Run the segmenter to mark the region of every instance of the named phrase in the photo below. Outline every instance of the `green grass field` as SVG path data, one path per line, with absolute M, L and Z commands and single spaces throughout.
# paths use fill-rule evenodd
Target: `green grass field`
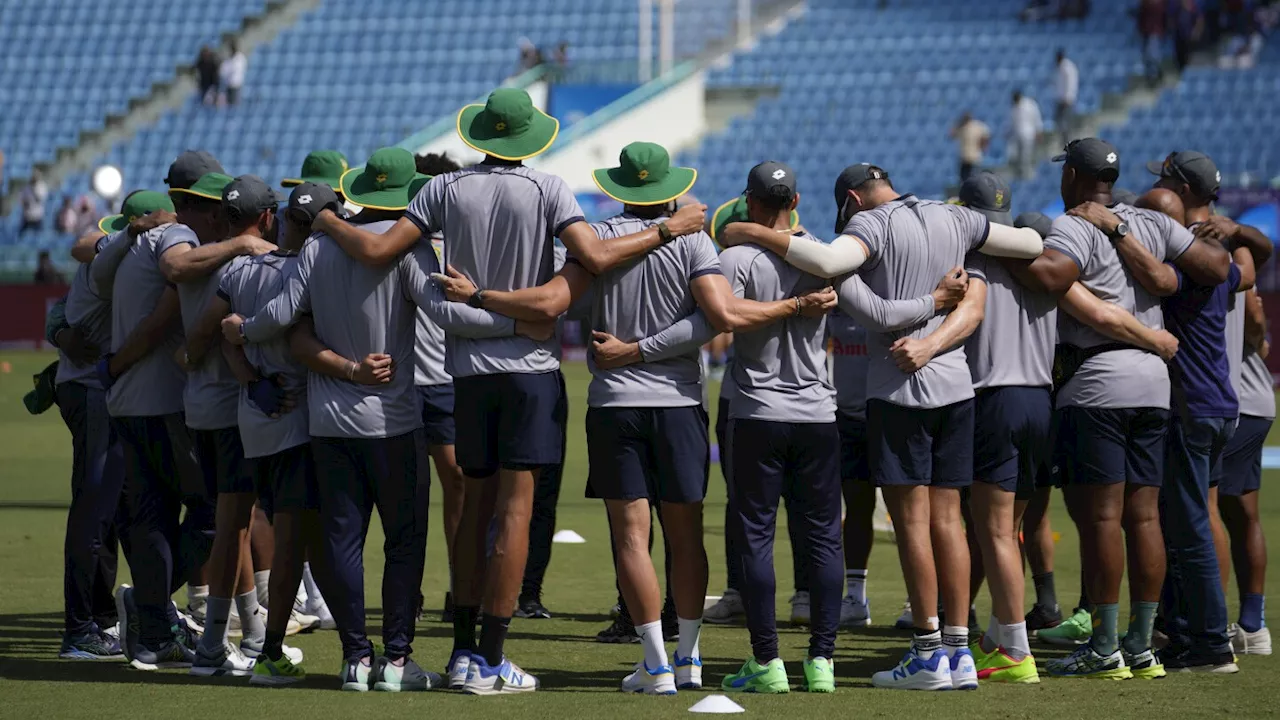
M 37 418 L 26 413 L 19 399 L 30 387 L 30 376 L 52 359 L 48 354 L 7 353 L 0 360 L 12 370 L 0 376 L 0 682 L 1 718 L 164 717 L 196 711 L 223 715 L 285 718 L 354 716 L 466 718 L 488 716 L 536 718 L 665 717 L 679 717 L 707 692 L 682 693 L 674 698 L 627 697 L 617 692 L 619 681 L 639 656 L 639 647 L 600 645 L 592 637 L 608 623 L 607 611 L 615 599 L 603 505 L 582 498 L 587 470 L 583 424 L 587 372 L 582 365 L 567 366 L 572 407 L 569 452 L 557 527 L 578 531 L 587 541 L 586 545 L 556 545 L 543 599 L 556 618 L 548 621 L 514 620 L 508 646 L 513 659 L 541 678 L 544 689 L 531 696 L 484 700 L 446 692 L 406 695 L 340 693 L 335 679 L 341 649 L 332 631 L 296 637 L 289 641 L 305 651 L 310 676 L 303 685 L 273 690 L 250 688 L 246 682 L 191 678 L 181 671 L 143 673 L 119 664 L 86 664 L 56 659 L 62 623 L 62 550 L 70 467 L 69 436 L 55 409 Z M 876 545 L 870 571 L 870 596 L 875 627 L 840 634 L 835 660 L 839 686 L 835 696 L 737 697 L 738 701 L 754 716 L 890 717 L 904 715 L 986 717 L 1144 717 L 1275 716 L 1278 710 L 1266 693 L 1280 682 L 1280 658 L 1241 658 L 1242 673 L 1229 677 L 1184 675 L 1153 682 L 1104 683 L 1049 679 L 1030 687 L 985 686 L 973 693 L 897 693 L 870 688 L 869 675 L 897 663 L 907 638 L 891 628 L 906 592 L 893 545 L 885 539 Z M 702 638 L 706 681 L 712 688 L 750 652 L 745 628 L 709 627 Z M 1054 523 L 1063 536 L 1057 547 L 1057 584 L 1061 602 L 1069 605 L 1079 593 L 1076 535 L 1056 497 Z M 706 514 L 712 595 L 723 587 L 723 483 L 712 479 Z M 415 659 L 439 671 L 451 647 L 451 628 L 437 622 L 438 610 L 418 626 Z M 448 582 L 439 515 L 432 518 L 424 590 L 429 608 L 439 608 Z M 369 613 L 378 614 L 382 542 L 376 522 L 369 538 L 366 561 Z M 784 530 L 778 531 L 779 617 L 786 617 L 792 567 Z M 795 679 L 808 642 L 803 631 L 784 630 L 781 649 Z M 1262 504 L 1273 544 L 1280 535 L 1280 495 L 1267 493 Z M 1280 598 L 1280 581 L 1272 574 L 1267 594 Z M 1036 653 L 1042 661 L 1061 653 L 1045 648 Z M 978 614 L 985 621 L 989 606 L 983 595 Z M 1229 599 L 1234 619 L 1236 604 L 1234 589 Z

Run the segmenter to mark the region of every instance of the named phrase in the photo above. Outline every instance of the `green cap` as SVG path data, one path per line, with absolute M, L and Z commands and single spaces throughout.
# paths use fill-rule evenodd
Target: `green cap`
M 211 200 L 221 203 L 223 189 L 234 180 L 231 176 L 215 172 L 202 175 L 190 188 L 172 188 L 168 191 L 171 195 L 177 193 L 184 193 Z
M 620 154 L 618 167 L 594 170 L 593 177 L 596 184 L 607 196 L 625 204 L 640 206 L 665 204 L 687 193 L 696 181 L 697 173 L 696 169 L 671 166 L 668 152 L 662 146 L 647 142 L 635 142 L 624 147 Z
M 428 176 L 417 173 L 415 159 L 410 151 L 397 147 L 387 147 L 375 151 L 364 166 L 349 169 L 341 176 L 340 187 L 347 200 L 357 206 L 380 210 L 398 211 L 406 209 L 416 194 L 429 180 Z
M 303 162 L 299 178 L 286 178 L 281 181 L 282 187 L 292 187 L 305 182 L 320 184 L 326 184 L 335 189 L 339 186 L 341 177 L 349 168 L 346 157 L 340 152 L 333 150 L 317 150 L 308 154 Z
M 34 389 L 24 396 L 23 403 L 30 414 L 37 415 L 46 411 L 55 403 L 55 380 L 59 363 L 55 361 L 45 368 L 39 373 L 33 376 Z
M 550 147 L 558 133 L 560 122 L 534 106 L 528 93 L 519 88 L 499 88 L 492 92 L 484 105 L 472 104 L 461 109 L 457 118 L 457 130 L 464 143 L 476 150 L 491 156 L 510 161 L 522 160 L 538 155 Z
M 746 193 L 719 206 L 713 213 L 710 228 L 710 233 L 714 241 L 718 238 L 726 225 L 736 222 L 745 222 L 749 221 Z M 799 225 L 800 219 L 797 211 L 792 209 L 790 219 L 790 226 L 794 228 Z
M 111 215 L 101 219 L 98 226 L 101 231 L 107 234 L 111 234 L 122 230 L 135 220 L 156 211 L 174 212 L 174 206 L 171 199 L 167 194 L 155 191 L 143 190 L 130 194 L 124 201 L 120 214 Z

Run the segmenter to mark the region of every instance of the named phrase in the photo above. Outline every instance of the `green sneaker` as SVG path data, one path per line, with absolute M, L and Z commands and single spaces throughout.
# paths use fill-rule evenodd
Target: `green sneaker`
M 981 638 L 970 643 L 968 647 L 974 659 L 975 665 L 980 667 L 985 660 L 991 655 L 994 655 L 998 650 L 991 653 L 984 651 L 982 647 Z
M 827 658 L 820 657 L 816 658 L 807 658 L 802 665 L 805 678 L 805 690 L 812 693 L 834 693 L 835 687 L 833 661 Z
M 727 676 L 722 683 L 722 689 L 729 692 L 739 692 L 773 694 L 789 693 L 789 683 L 783 662 L 778 658 L 773 659 L 766 665 L 762 666 L 752 657 L 746 661 L 738 673 Z
M 1078 646 L 1087 641 L 1092 635 L 1092 618 L 1090 613 L 1080 608 L 1076 608 L 1071 616 L 1055 627 L 1039 629 L 1036 633 L 1036 638 L 1040 641 L 1048 644 L 1062 646 Z
M 291 661 L 288 655 L 282 654 L 279 660 L 272 661 L 265 654 L 258 656 L 250 681 L 250 685 L 271 686 L 281 686 L 296 683 L 306 678 L 305 670 Z

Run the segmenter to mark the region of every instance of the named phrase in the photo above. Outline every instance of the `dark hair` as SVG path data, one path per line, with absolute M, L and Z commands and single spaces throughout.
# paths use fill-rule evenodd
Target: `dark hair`
M 445 153 L 429 153 L 415 156 L 416 171 L 422 174 L 434 176 L 456 171 L 460 169 L 460 165 Z
M 778 184 L 770 187 L 761 192 L 752 192 L 751 196 L 767 209 L 777 211 L 787 208 L 795 196 L 794 191 L 786 185 Z
M 171 197 L 174 204 L 175 210 L 179 212 L 188 210 L 196 212 L 207 213 L 221 208 L 221 201 L 203 197 L 184 192 L 171 193 Z

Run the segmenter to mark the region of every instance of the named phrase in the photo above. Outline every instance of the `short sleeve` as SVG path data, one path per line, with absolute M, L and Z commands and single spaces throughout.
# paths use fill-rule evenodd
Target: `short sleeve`
M 1093 228 L 1089 225 L 1085 230 L 1085 221 L 1069 216 L 1064 215 L 1054 220 L 1051 231 L 1044 241 L 1044 246 L 1068 256 L 1082 271 L 1092 255 L 1093 237 Z
M 442 223 L 443 214 L 442 209 L 444 193 L 448 181 L 447 176 L 441 175 L 434 178 L 423 188 L 415 196 L 405 213 L 404 217 L 416 226 L 425 238 L 443 230 Z
M 738 297 L 744 297 L 751 264 L 759 249 L 742 246 L 725 249 L 718 257 L 722 273 L 728 281 L 734 294 Z
M 966 207 L 948 204 L 944 206 L 952 215 L 958 229 L 958 236 L 965 240 L 965 247 L 970 251 L 980 249 L 986 242 L 990 229 L 990 220 L 985 216 Z
M 877 260 L 883 250 L 887 235 L 887 217 L 884 213 L 871 211 L 858 213 L 846 224 L 843 234 L 855 237 L 863 241 L 869 249 L 868 261 Z
M 721 264 L 711 237 L 704 232 L 699 232 L 693 235 L 687 236 L 684 241 L 689 243 L 688 276 L 690 280 L 707 275 L 722 274 Z
M 244 268 L 246 264 L 247 258 L 239 256 L 233 259 L 227 270 L 220 278 L 217 291 L 217 295 L 230 304 L 232 301 L 234 283 L 239 274 Z
M 545 188 L 546 212 L 546 218 L 547 226 L 552 230 L 552 234 L 558 237 L 570 226 L 581 221 L 585 221 L 585 215 L 578 202 L 576 197 L 570 190 L 568 186 L 560 177 L 550 176 L 549 185 Z
M 1164 253 L 1164 259 L 1168 261 L 1176 260 L 1194 243 L 1194 236 L 1191 231 L 1176 222 L 1171 218 L 1160 213 L 1159 216 L 1163 224 L 1165 242 Z
M 188 245 L 199 248 L 200 242 L 196 234 L 187 225 L 172 224 L 164 227 L 160 237 L 156 244 L 155 257 L 160 259 L 168 250 L 181 245 Z
M 1239 292 L 1242 275 L 1241 271 L 1238 265 L 1233 262 L 1230 264 L 1227 285 L 1230 288 L 1232 293 Z
M 966 254 L 964 265 L 965 272 L 971 277 L 977 278 L 987 282 L 987 277 L 988 257 L 977 251 L 972 251 Z

